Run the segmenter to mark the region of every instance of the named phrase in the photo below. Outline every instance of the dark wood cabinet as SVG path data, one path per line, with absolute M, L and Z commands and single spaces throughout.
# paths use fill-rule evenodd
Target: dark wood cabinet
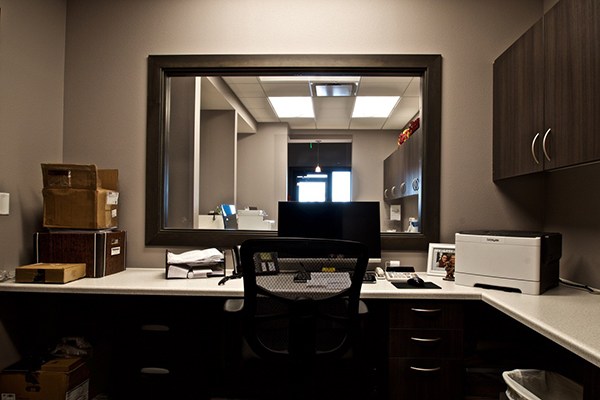
M 600 7 L 597 0 L 562 0 L 544 16 L 545 66 L 545 116 L 547 129 L 551 129 L 547 145 L 550 156 L 545 162 L 546 168 L 558 168 L 600 160 L 600 95 L 600 16 Z
M 597 56 L 600 50 L 600 9 L 593 0 L 561 0 L 539 21 L 496 60 L 494 66 L 493 180 L 496 180 L 600 160 L 600 136 L 595 132 L 600 123 L 600 100 L 597 95 L 600 85 L 600 60 Z
M 422 165 L 421 167 L 422 141 L 422 134 L 419 129 L 404 143 L 400 146 L 389 156 L 384 161 L 384 200 L 388 202 L 392 202 L 403 197 L 416 195 L 420 192 Z
M 495 61 L 493 68 L 493 176 L 494 180 L 531 173 L 543 170 L 543 156 L 540 144 L 543 138 L 544 115 L 543 64 L 544 60 L 543 45 L 543 23 L 541 19 L 527 32 Z
M 463 307 L 461 302 L 425 300 L 401 301 L 391 303 L 389 311 L 389 336 L 388 361 L 389 399 L 435 399 L 446 398 L 450 399 L 461 398 L 463 385 Z

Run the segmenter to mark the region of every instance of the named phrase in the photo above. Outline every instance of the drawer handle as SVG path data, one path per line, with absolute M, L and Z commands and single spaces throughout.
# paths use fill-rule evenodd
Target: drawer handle
M 441 367 L 427 368 L 422 368 L 411 366 L 410 365 L 410 369 L 414 371 L 423 372 L 427 373 L 436 372 L 441 370 Z
M 437 342 L 441 340 L 441 338 L 440 337 L 432 338 L 426 338 L 410 337 L 411 340 L 416 342 L 427 343 Z
M 415 308 L 411 308 L 412 311 L 419 313 L 434 313 L 439 312 L 442 310 L 440 309 L 431 309 Z

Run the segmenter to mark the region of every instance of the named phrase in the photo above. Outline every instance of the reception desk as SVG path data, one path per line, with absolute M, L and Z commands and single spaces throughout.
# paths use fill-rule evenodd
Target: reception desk
M 600 399 L 599 381 L 600 353 L 600 297 L 570 287 L 560 286 L 538 296 L 467 287 L 423 274 L 423 278 L 436 284 L 441 289 L 398 289 L 386 280 L 363 285 L 361 297 L 373 311 L 371 339 L 378 344 L 372 348 L 377 354 L 373 362 L 378 375 L 372 379 L 380 380 L 380 398 L 396 398 L 407 394 L 394 377 L 402 372 L 407 362 L 439 358 L 441 363 L 450 363 L 450 370 L 461 372 L 448 383 L 450 390 L 458 396 L 467 396 L 462 372 L 470 368 L 466 354 L 480 356 L 483 352 L 480 338 L 490 339 L 496 329 L 515 332 L 509 325 L 522 326 L 528 337 L 526 352 L 534 352 L 538 342 L 556 348 L 556 357 L 564 357 L 569 360 L 556 359 L 557 364 L 576 365 L 576 380 L 584 386 L 585 399 Z M 88 333 L 103 345 L 123 341 L 111 350 L 118 353 L 144 342 L 130 332 L 121 337 L 126 330 L 121 325 L 173 323 L 180 328 L 175 329 L 175 339 L 169 339 L 173 348 L 166 353 L 180 351 L 184 354 L 194 347 L 208 347 L 207 342 L 222 329 L 222 305 L 226 298 L 243 297 L 243 283 L 241 279 L 230 280 L 219 286 L 219 278 L 166 280 L 161 269 L 130 268 L 123 272 L 101 278 L 86 278 L 63 285 L 0 283 L 0 297 L 3 305 L 0 317 L 19 351 L 23 353 L 27 346 L 44 344 L 43 335 L 59 336 L 67 331 Z M 406 352 L 397 339 L 416 331 L 430 333 L 429 328 L 448 336 L 451 349 L 437 354 L 432 358 L 422 354 Z M 446 308 L 450 316 L 436 324 L 411 326 L 410 310 L 424 307 Z M 219 358 L 219 353 L 228 345 L 215 338 L 213 347 L 194 356 Z M 524 356 L 522 366 L 511 363 L 508 367 L 527 368 L 531 366 L 529 358 Z M 131 354 L 124 358 L 113 356 L 104 363 L 133 359 Z M 139 347 L 132 355 L 143 357 L 146 351 Z M 198 362 L 184 362 L 184 371 Z M 503 364 L 504 359 L 500 356 L 493 365 Z M 206 366 L 208 375 L 218 368 Z M 105 343 L 101 338 L 116 335 Z M 511 337 L 512 342 L 518 342 L 520 338 Z M 490 327 L 498 322 L 498 328 Z

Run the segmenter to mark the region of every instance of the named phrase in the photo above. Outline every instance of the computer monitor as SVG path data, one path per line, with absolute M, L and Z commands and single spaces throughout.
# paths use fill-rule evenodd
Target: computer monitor
M 381 253 L 380 208 L 379 202 L 358 201 L 356 202 L 279 202 L 278 211 L 278 236 L 285 237 L 326 238 L 358 241 L 367 245 L 369 261 L 380 261 Z

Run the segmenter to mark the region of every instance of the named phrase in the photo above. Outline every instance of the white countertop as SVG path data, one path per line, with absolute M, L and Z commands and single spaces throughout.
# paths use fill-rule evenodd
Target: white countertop
M 398 289 L 385 280 L 380 280 L 375 284 L 363 284 L 361 297 L 367 299 L 430 299 L 481 300 L 557 343 L 600 368 L 600 296 L 593 295 L 581 290 L 563 286 L 552 289 L 539 296 L 468 287 L 445 281 L 438 276 L 426 276 L 422 274 L 423 278 L 438 285 L 442 289 Z M 217 285 L 221 278 L 195 279 L 179 279 L 167 280 L 163 269 L 130 268 L 122 272 L 101 278 L 85 278 L 65 284 L 23 284 L 12 281 L 0 283 L 0 292 L 35 292 L 97 294 L 214 296 L 219 297 L 243 297 L 243 283 L 241 279 L 228 280 L 224 285 Z

